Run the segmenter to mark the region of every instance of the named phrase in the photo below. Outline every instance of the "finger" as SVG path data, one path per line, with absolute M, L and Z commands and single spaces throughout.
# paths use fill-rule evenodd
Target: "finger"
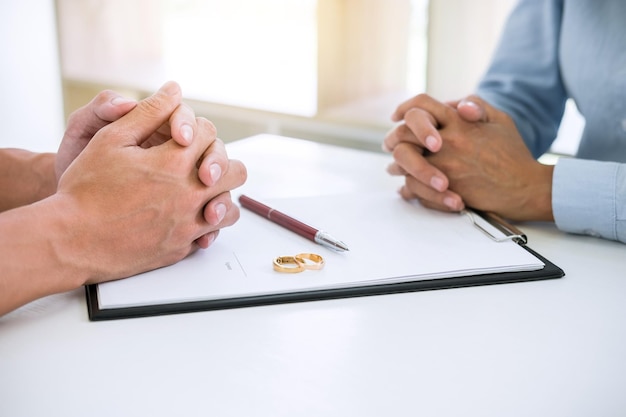
M 187 146 L 191 144 L 197 128 L 197 123 L 194 111 L 186 103 L 181 103 L 174 111 L 171 115 L 167 123 L 162 125 L 146 140 L 140 145 L 144 148 L 149 148 L 154 146 L 158 146 L 168 141 L 173 138 L 175 142 L 182 146 Z
M 396 163 L 394 162 L 388 165 L 386 170 L 390 175 L 395 176 L 406 176 L 407 174 L 406 170 Z
M 198 175 L 201 181 L 207 186 L 212 186 L 218 182 L 222 177 L 222 173 L 226 171 L 229 163 L 225 146 L 222 140 L 218 138 L 215 140 L 204 153 L 200 162 L 198 169 Z
M 206 248 L 212 244 L 219 234 L 219 229 L 235 224 L 240 217 L 240 210 L 238 206 L 233 203 L 230 192 L 226 192 L 217 196 L 206 205 L 202 215 L 206 221 L 204 226 L 200 228 L 200 235 L 193 241 L 201 248 Z
M 439 151 L 442 145 L 442 139 L 438 127 L 439 124 L 432 114 L 418 108 L 412 108 L 407 111 L 404 118 L 406 124 L 413 134 L 416 139 L 418 144 L 433 152 Z
M 383 141 L 382 148 L 384 152 L 392 152 L 397 145 L 405 142 L 414 144 L 427 149 L 432 152 L 438 152 L 442 145 L 442 139 L 439 131 L 436 126 L 436 121 L 429 114 L 418 109 L 411 109 L 406 116 L 407 121 L 395 127 L 389 131 Z
M 184 173 L 192 183 L 196 184 L 199 192 L 198 199 L 203 205 L 214 196 L 226 189 L 223 188 L 209 189 L 205 181 L 214 186 L 213 177 L 218 181 L 225 175 L 221 172 L 226 170 L 229 162 L 225 154 L 225 149 L 218 150 L 216 156 L 212 155 L 214 149 L 213 145 L 217 139 L 215 125 L 203 118 L 197 118 L 194 138 L 189 146 L 182 147 L 173 138 L 160 144 L 156 143 L 146 149 L 156 157 L 161 159 L 161 167 Z M 207 156 L 213 159 L 203 163 Z
M 163 125 L 168 119 L 181 102 L 181 90 L 177 83 L 173 82 L 168 82 L 161 87 L 155 94 L 139 102 L 136 107 L 120 119 L 103 128 L 109 130 L 115 130 L 117 134 L 106 136 L 110 138 L 113 137 L 119 140 L 121 144 L 129 146 L 132 145 L 139 146 Z M 98 133 L 95 138 L 97 140 Z
M 233 225 L 240 218 L 240 213 L 238 205 L 233 203 L 230 192 L 225 192 L 220 194 L 207 203 L 203 211 L 204 218 L 209 225 L 215 228 L 221 228 Z
M 228 159 L 224 143 L 221 139 L 217 138 L 205 152 L 199 164 L 198 173 L 200 180 L 208 187 L 214 186 L 220 182 L 224 176 L 226 178 L 225 182 L 227 189 L 233 189 L 243 184 L 247 178 L 247 171 L 245 166 L 240 161 Z M 220 186 L 224 187 L 224 183 Z
M 466 98 L 473 103 L 482 110 L 483 113 L 480 121 L 485 122 L 500 123 L 505 125 L 513 129 L 517 130 L 517 128 L 514 121 L 509 114 L 493 106 L 478 96 L 473 95 Z
M 106 90 L 97 94 L 88 104 L 73 112 L 68 119 L 66 135 L 76 138 L 84 138 L 91 139 L 96 132 L 111 122 L 116 121 L 138 105 L 136 101 L 124 97 L 111 90 Z
M 188 146 L 188 153 L 193 160 L 194 167 L 200 167 L 205 156 L 211 153 L 213 145 L 217 139 L 217 132 L 213 123 L 202 117 L 197 117 L 193 140 L 191 142 Z
M 219 234 L 219 230 L 216 230 L 203 235 L 196 239 L 195 243 L 199 248 L 204 249 L 208 248 L 217 238 Z
M 410 199 L 417 198 L 424 206 L 442 211 L 450 211 L 457 212 L 464 209 L 464 203 L 460 196 L 452 191 L 448 190 L 441 192 L 436 191 L 431 188 L 426 186 L 412 177 L 407 177 L 405 184 L 400 190 L 400 195 L 405 199 Z
M 392 152 L 397 144 L 403 142 L 416 143 L 417 141 L 414 135 L 405 123 L 401 123 L 393 128 L 388 132 L 383 140 L 382 147 L 383 152 Z
M 391 120 L 394 122 L 398 122 L 403 120 L 405 112 L 413 107 L 418 106 L 420 102 L 424 100 L 428 96 L 425 94 L 419 94 L 401 103 L 394 111 L 391 116 Z
M 470 96 L 459 101 L 456 105 L 457 110 L 460 116 L 465 120 L 471 122 L 487 122 L 488 118 L 486 110 L 483 102 L 475 96 Z
M 425 186 L 429 187 L 439 192 L 443 192 L 448 188 L 449 184 L 447 176 L 429 162 L 415 146 L 407 143 L 401 143 L 394 149 L 393 156 L 396 164 L 406 171 L 407 175 L 414 178 Z
M 97 95 L 90 104 L 92 108 L 95 118 L 105 123 L 116 121 L 138 105 L 137 101 L 132 99 L 127 98 L 120 95 L 115 92 L 109 90 L 105 90 Z
M 206 198 L 207 201 L 204 207 L 203 218 L 210 225 L 216 227 L 225 227 L 234 223 L 239 217 L 239 210 L 237 205 L 233 204 L 230 195 L 230 191 L 242 185 L 246 180 L 247 176 L 247 172 L 244 164 L 236 160 L 230 160 L 227 165 L 222 178 L 213 187 L 207 187 Z
M 446 125 L 451 116 L 450 113 L 454 109 L 447 105 L 438 101 L 426 94 L 420 94 L 400 104 L 392 115 L 392 120 L 397 122 L 403 120 L 407 111 L 413 108 L 419 108 L 431 114 L 435 119 L 439 125 Z
M 464 206 L 462 202 L 459 204 L 459 208 L 451 207 L 446 204 L 441 205 L 443 204 L 436 202 L 417 197 L 418 201 L 425 207 L 431 209 L 448 212 L 459 212 L 463 210 Z M 447 203 L 453 205 L 456 203 Z
M 176 142 L 182 146 L 188 146 L 193 140 L 196 127 L 196 117 L 194 112 L 191 107 L 184 103 L 182 103 L 171 116 L 169 122 L 171 132 L 171 136 Z

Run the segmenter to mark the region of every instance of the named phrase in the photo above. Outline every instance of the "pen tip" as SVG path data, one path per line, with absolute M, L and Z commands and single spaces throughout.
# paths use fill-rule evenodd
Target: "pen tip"
M 315 242 L 316 242 L 336 251 L 340 251 L 341 252 L 349 250 L 346 244 L 339 240 L 334 238 L 326 233 L 322 231 L 318 231 L 315 236 Z
M 345 243 L 341 242 L 337 242 L 337 247 L 342 251 L 349 251 L 349 249 Z

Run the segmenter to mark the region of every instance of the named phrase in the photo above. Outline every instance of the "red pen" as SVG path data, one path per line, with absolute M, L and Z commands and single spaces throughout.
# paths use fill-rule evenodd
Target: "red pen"
M 259 202 L 245 195 L 240 195 L 239 200 L 241 206 L 277 224 L 310 240 L 334 250 L 339 251 L 347 251 L 349 250 L 345 243 L 341 242 L 325 232 L 305 224 L 281 212 Z

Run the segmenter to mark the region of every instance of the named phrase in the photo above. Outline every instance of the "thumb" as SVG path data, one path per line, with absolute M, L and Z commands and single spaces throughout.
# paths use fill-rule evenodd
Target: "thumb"
M 477 96 L 470 96 L 460 100 L 457 104 L 457 110 L 460 116 L 465 120 L 469 122 L 487 122 L 488 120 L 487 104 L 481 99 Z
M 161 126 L 168 121 L 169 117 L 182 102 L 182 95 L 180 87 L 175 81 L 169 81 L 162 86 L 158 91 L 151 96 L 139 102 L 136 107 L 118 120 L 111 123 L 98 132 L 97 137 L 101 132 L 108 131 L 109 133 L 114 132 L 113 136 L 120 140 L 122 145 L 140 146 L 146 140 Z

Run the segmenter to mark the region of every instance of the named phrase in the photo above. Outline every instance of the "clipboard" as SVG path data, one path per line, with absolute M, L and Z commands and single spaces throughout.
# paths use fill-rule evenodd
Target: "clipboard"
M 227 253 L 224 247 L 251 234 L 263 235 L 272 234 L 271 247 L 261 260 L 270 253 L 278 255 L 286 251 L 317 251 L 327 257 L 326 276 L 333 276 L 332 266 L 344 265 L 345 269 L 337 269 L 337 275 L 351 270 L 350 259 L 342 259 L 340 255 L 326 252 L 320 247 L 253 214 L 243 211 L 239 223 L 224 231 L 212 247 L 197 256 L 182 261 L 178 264 L 112 283 L 86 285 L 86 296 L 89 319 L 94 321 L 152 316 L 289 303 L 317 301 L 334 299 L 497 284 L 511 283 L 562 278 L 565 274 L 563 270 L 529 247 L 527 237 L 520 231 L 497 216 L 477 211 L 469 211 L 454 215 L 432 211 L 415 204 L 410 205 L 397 197 L 375 193 L 374 195 L 336 196 L 293 199 L 286 212 L 295 213 L 294 207 L 308 208 L 302 214 L 316 215 L 329 219 L 328 214 L 310 209 L 321 202 L 331 202 L 337 206 L 363 205 L 377 208 L 378 214 L 383 210 L 392 210 L 397 226 L 406 226 L 402 216 L 419 216 L 421 223 L 408 227 L 404 230 L 421 230 L 426 223 L 441 226 L 452 223 L 462 230 L 451 230 L 441 238 L 445 242 L 449 237 L 470 236 L 474 241 L 467 244 L 460 243 L 458 247 L 466 249 L 470 245 L 486 247 L 495 252 L 510 252 L 517 257 L 531 260 L 531 267 L 501 272 L 475 272 L 455 271 L 417 276 L 384 277 L 366 282 L 357 280 L 336 286 L 305 286 L 276 291 L 256 291 L 238 290 L 224 296 L 163 302 L 150 302 L 136 306 L 131 302 L 103 306 L 103 288 L 118 287 L 118 295 L 149 290 L 151 284 L 169 286 L 167 275 L 171 275 L 171 286 L 168 291 L 175 290 L 177 279 L 186 278 L 186 271 L 197 271 L 197 265 L 212 265 L 220 261 L 211 257 L 212 251 Z M 263 269 L 263 279 L 281 279 L 285 281 L 302 279 L 315 282 L 317 271 L 308 271 L 300 277 L 285 277 L 285 275 L 302 275 L 269 272 L 271 259 L 267 259 L 267 265 L 250 261 L 250 265 L 255 265 L 245 278 L 254 283 L 256 270 Z M 246 250 L 241 250 L 229 263 L 247 263 Z M 338 229 L 342 222 L 371 222 L 375 219 L 356 218 L 348 221 L 344 218 L 334 224 Z M 397 275 L 411 270 L 410 261 L 405 265 L 399 265 Z M 223 279 L 214 273 L 206 279 L 216 285 L 213 281 Z M 399 244 L 411 244 L 411 236 L 405 237 Z M 394 230 L 389 230 L 389 237 L 398 235 Z M 490 266 L 489 253 L 484 264 Z M 356 273 L 365 275 L 366 268 Z M 366 241 L 362 248 L 369 248 Z M 381 222 L 387 225 L 391 220 Z M 346 226 L 345 233 L 351 230 Z

